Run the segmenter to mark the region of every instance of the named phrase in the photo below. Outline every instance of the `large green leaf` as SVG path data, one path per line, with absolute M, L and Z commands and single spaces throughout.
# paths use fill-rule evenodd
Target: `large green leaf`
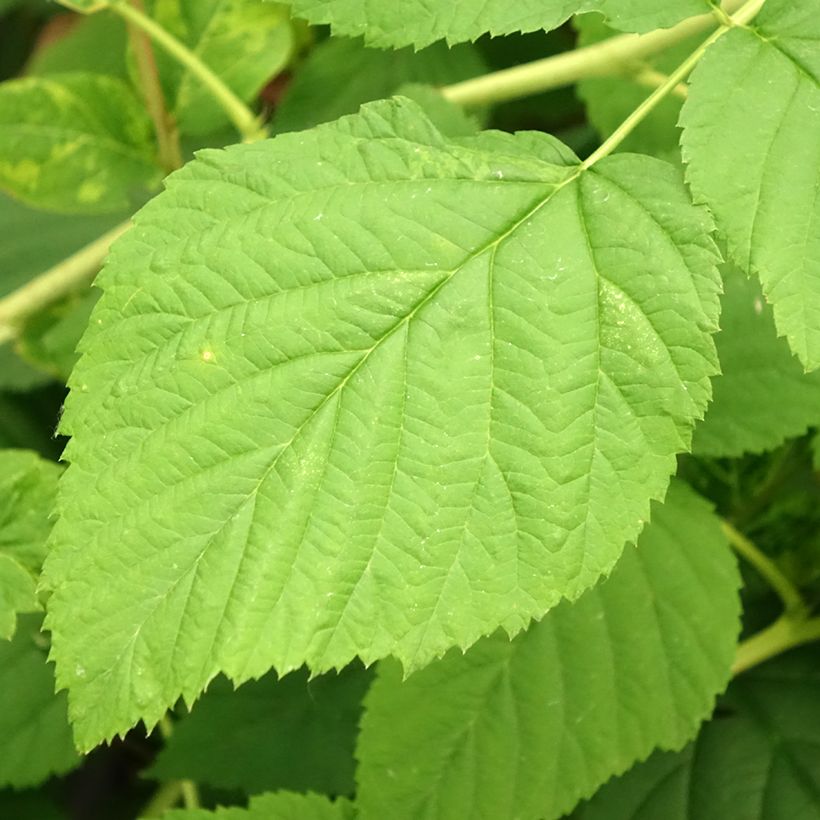
M 746 452 L 759 452 L 779 446 L 785 439 L 805 433 L 808 427 L 820 424 L 820 372 L 806 374 L 784 340 L 777 337 L 771 308 L 763 298 L 759 285 L 728 264 L 723 270 L 725 292 L 722 299 L 721 331 L 716 338 L 722 374 L 713 381 L 714 396 L 703 422 L 696 426 L 693 448 L 696 454 L 719 457 L 734 457 Z
M 708 505 L 682 483 L 672 486 L 665 504 L 654 506 L 652 520 L 635 549 L 629 547 L 609 578 L 573 603 L 563 603 L 511 642 L 503 633 L 483 640 L 465 654 L 455 651 L 403 682 L 398 665 L 384 663 L 368 697 L 357 754 L 359 761 L 357 802 L 363 818 L 452 818 L 544 820 L 560 817 L 614 774 L 621 773 L 656 747 L 679 748 L 692 737 L 728 680 L 739 628 L 739 577 L 735 560 Z
M 687 176 L 697 200 L 708 204 L 727 240 L 731 256 L 741 268 L 760 277 L 765 294 L 773 306 L 776 325 L 808 370 L 820 366 L 820 197 L 816 196 L 820 180 L 820 0 L 768 0 L 752 28 L 735 28 L 710 48 L 692 75 L 689 97 L 682 112 L 684 158 L 688 164 Z
M 336 35 L 353 36 L 363 35 L 369 44 L 382 47 L 400 47 L 412 45 L 419 49 L 443 38 L 452 44 L 476 39 L 485 34 L 497 35 L 555 29 L 575 13 L 598 11 L 605 14 L 611 25 L 625 31 L 644 31 L 673 24 L 691 15 L 709 12 L 711 5 L 707 0 L 623 0 L 488 0 L 477 4 L 474 0 L 404 0 L 400 2 L 371 2 L 367 0 L 282 0 L 292 6 L 294 14 L 314 24 L 329 24 Z
M 677 170 L 661 161 L 629 155 L 611 157 L 587 171 L 563 145 L 546 135 L 491 133 L 448 141 L 407 99 L 368 104 L 358 116 L 263 143 L 207 152 L 168 180 L 168 189 L 143 210 L 98 280 L 104 292 L 84 339 L 61 429 L 73 436 L 49 573 L 53 588 L 49 620 L 61 686 L 67 686 L 80 742 L 87 747 L 143 718 L 153 724 L 181 693 L 192 700 L 219 670 L 239 683 L 274 668 L 281 674 L 307 663 L 314 672 L 393 654 L 414 670 L 454 646 L 468 646 L 500 625 L 514 634 L 563 598 L 574 599 L 609 570 L 648 517 L 650 498 L 660 498 L 710 394 L 719 283 L 708 215 L 690 203 Z
M 315 794 L 300 794 L 285 792 L 262 795 L 252 798 L 248 808 L 220 808 L 213 812 L 199 809 L 170 811 L 163 815 L 164 820 L 352 820 L 356 815 L 352 804 L 345 800 L 339 800 L 332 802 L 326 798 Z
M 476 39 L 486 33 L 496 35 L 556 28 L 576 12 L 590 10 L 597 5 L 597 0 L 489 0 L 478 5 L 472 0 L 406 0 L 402 3 L 392 2 L 371 3 L 366 0 L 285 0 L 292 8 L 294 14 L 314 24 L 330 24 L 335 35 L 355 37 L 363 35 L 369 45 L 395 48 L 407 46 L 422 48 L 438 40 L 446 39 L 450 44 Z
M 268 80 L 286 66 L 293 48 L 293 33 L 286 8 L 278 4 L 261 2 L 257 0 L 154 0 L 149 6 L 158 22 L 182 41 L 240 97 L 249 102 L 256 96 Z M 227 115 L 199 79 L 172 57 L 164 53 L 156 53 L 170 109 L 176 118 L 182 131 L 187 134 L 204 134 L 228 125 Z
M 127 207 L 134 191 L 159 183 L 159 171 L 153 160 L 152 128 L 147 115 L 127 85 L 119 79 L 91 74 L 74 73 L 53 76 L 16 79 L 0 84 L 0 186 L 27 203 L 54 211 L 99 213 Z
M 393 51 L 368 48 L 358 39 L 330 38 L 314 48 L 299 69 L 275 112 L 273 124 L 276 131 L 301 130 L 355 112 L 363 103 L 390 96 L 406 83 L 447 84 L 481 74 L 485 69 L 477 49 L 470 44 L 449 48 L 440 42 L 418 53 L 409 48 Z
M 578 820 L 765 820 L 820 820 L 820 708 L 817 695 L 820 685 L 820 656 L 815 648 L 786 656 L 744 675 L 731 685 L 725 704 L 716 717 L 704 726 L 695 743 L 679 754 L 658 754 L 601 790 L 577 816 Z
M 279 680 L 271 673 L 258 681 L 249 682 L 236 690 L 223 678 L 215 681 L 190 715 L 181 722 L 147 774 L 163 780 L 186 779 L 224 789 L 239 789 L 250 794 L 283 789 L 300 792 L 313 791 L 334 795 L 353 795 L 354 748 L 363 697 L 372 675 L 357 663 L 337 674 L 328 674 L 309 681 L 304 671 L 293 673 Z
M 15 637 L 10 641 L 0 641 L 0 787 L 11 786 L 18 788 L 37 784 L 51 775 L 65 772 L 77 763 L 78 758 L 73 745 L 66 712 L 65 693 L 54 694 L 54 678 L 52 669 L 46 661 L 46 651 L 37 645 L 40 618 L 29 616 L 23 619 Z
M 61 470 L 55 463 L 44 460 L 32 452 L 20 450 L 0 450 L 0 638 L 7 639 L 14 635 L 17 613 L 38 611 L 40 607 L 35 591 L 37 578 L 46 552 L 46 543 L 51 529 L 58 477 Z

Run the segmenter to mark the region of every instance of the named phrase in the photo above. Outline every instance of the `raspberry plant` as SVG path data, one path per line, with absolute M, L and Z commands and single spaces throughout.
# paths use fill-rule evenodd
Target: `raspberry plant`
M 731 820 L 820 817 L 820 715 L 817 704 L 820 580 L 820 203 L 820 3 L 815 0 L 486 0 L 289 0 L 62 0 L 62 10 L 31 0 L 5 0 L 0 10 L 19 46 L 0 84 L 0 175 L 4 270 L 0 294 L 0 514 L 0 814 L 11 817 L 166 817 L 178 820 L 450 819 Z

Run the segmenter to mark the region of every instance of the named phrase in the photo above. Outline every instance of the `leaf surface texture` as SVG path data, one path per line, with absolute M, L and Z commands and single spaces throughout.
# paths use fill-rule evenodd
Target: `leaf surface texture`
M 780 658 L 746 674 L 733 683 L 717 716 L 703 728 L 696 741 L 679 754 L 658 754 L 603 788 L 577 816 L 577 820 L 789 820 L 818 820 L 820 816 L 820 711 L 817 699 L 820 657 L 814 647 Z
M 464 818 L 553 820 L 656 747 L 679 748 L 693 736 L 727 682 L 739 628 L 739 573 L 710 506 L 681 483 L 672 486 L 665 504 L 653 507 L 653 519 L 635 548 L 629 547 L 609 578 L 573 603 L 564 602 L 511 642 L 504 633 L 482 640 L 464 655 L 455 651 L 403 682 L 397 664 L 384 662 L 368 696 L 357 755 L 359 761 L 357 798 L 362 818 Z
M 268 142 L 199 154 L 137 218 L 137 225 L 114 249 L 99 282 L 104 291 L 84 340 L 61 430 L 72 435 L 48 574 L 54 654 L 84 746 L 145 719 L 153 724 L 181 694 L 191 701 L 220 670 L 239 683 L 275 668 L 281 675 L 304 664 L 316 672 L 393 654 L 410 670 L 501 627 L 514 634 L 563 598 L 574 599 L 609 570 L 648 517 L 651 498 L 660 498 L 710 394 L 719 282 L 707 213 L 691 205 L 676 169 L 660 161 L 623 154 L 584 172 L 571 152 L 550 136 L 491 133 L 449 141 L 407 100 L 366 105 L 358 116 Z M 81 658 L 89 673 L 79 680 L 72 671 Z

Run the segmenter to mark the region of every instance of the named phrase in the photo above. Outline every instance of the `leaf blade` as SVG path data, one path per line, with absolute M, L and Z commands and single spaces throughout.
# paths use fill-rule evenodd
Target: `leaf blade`
M 466 646 L 502 625 L 513 634 L 563 597 L 574 598 L 610 569 L 648 515 L 650 498 L 661 496 L 709 396 L 718 285 L 707 215 L 690 204 L 677 172 L 663 162 L 614 156 L 584 176 L 565 147 L 542 135 L 485 134 L 449 142 L 407 100 L 373 104 L 337 124 L 205 156 L 169 181 L 168 192 L 143 211 L 129 240 L 114 247 L 62 427 L 73 436 L 53 551 L 47 566 L 54 651 L 82 744 L 124 729 L 141 716 L 153 723 L 181 693 L 192 700 L 220 669 L 239 682 L 276 668 L 282 674 L 307 662 L 313 672 L 393 654 L 413 669 L 455 645 Z M 121 701 L 112 695 L 110 675 L 135 689 Z M 71 671 L 78 657 L 97 671 L 78 681 Z M 636 220 L 646 229 L 622 240 L 623 219 Z M 247 167 L 256 160 L 268 170 L 248 185 Z M 224 192 L 201 209 L 201 186 Z M 125 566 L 111 542 L 141 560 Z M 134 598 L 146 575 L 153 590 Z M 196 236 L 197 254 L 187 256 L 189 235 Z M 236 428 L 236 406 L 247 414 Z M 669 288 L 657 296 L 659 275 Z M 143 290 L 134 294 L 134 270 Z
M 820 66 L 810 46 L 820 40 L 816 2 L 795 5 L 778 0 L 763 7 L 753 29 L 733 29 L 709 49 L 692 75 L 689 97 L 681 113 L 683 155 L 687 166 L 687 178 L 698 201 L 708 203 L 726 237 L 731 258 L 747 273 L 758 276 L 774 309 L 776 326 L 808 371 L 820 365 L 820 270 L 817 266 L 820 206 L 815 195 L 820 155 Z

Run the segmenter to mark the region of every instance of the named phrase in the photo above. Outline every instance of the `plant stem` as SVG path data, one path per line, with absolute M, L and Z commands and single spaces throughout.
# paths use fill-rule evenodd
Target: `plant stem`
M 792 616 L 784 614 L 768 627 L 739 644 L 732 670 L 735 676 L 781 653 L 793 648 L 820 639 L 820 617 L 809 618 Z
M 667 82 L 668 76 L 649 67 L 645 67 L 637 72 L 634 76 L 635 82 L 648 88 L 654 89 L 662 85 Z M 683 83 L 679 83 L 671 89 L 670 94 L 685 100 L 688 96 L 688 87 Z
M 198 78 L 224 110 L 246 142 L 255 141 L 266 137 L 266 131 L 252 110 L 192 51 L 168 32 L 151 18 L 124 0 L 112 0 L 109 7 L 127 21 L 137 27 Z
M 716 23 L 712 12 L 690 18 L 669 29 L 655 31 L 643 35 L 627 34 L 615 36 L 599 43 L 443 87 L 440 92 L 453 103 L 470 106 L 507 101 L 571 84 L 583 79 L 616 74 L 633 73 L 635 63 L 663 51 L 682 40 L 707 30 Z M 743 24 L 752 18 L 764 1 L 754 0 L 750 6 L 743 5 L 742 0 L 727 0 L 722 9 L 728 14 L 740 9 L 732 19 L 735 24 Z
M 167 109 L 155 57 L 150 39 L 147 34 L 131 22 L 127 22 L 129 36 L 135 56 L 141 87 L 147 110 L 153 122 L 157 140 L 160 162 L 167 173 L 181 167 L 182 161 L 178 132 L 174 121 Z M 143 0 L 130 0 L 131 5 L 139 12 L 143 14 Z
M 583 168 L 588 168 L 617 148 L 620 144 L 643 120 L 655 107 L 658 103 L 677 87 L 687 76 L 701 58 L 709 46 L 729 29 L 720 28 L 709 37 L 666 78 L 664 82 L 654 90 L 583 163 Z
M 131 223 L 127 221 L 116 227 L 4 298 L 0 300 L 0 345 L 15 338 L 26 319 L 35 313 L 53 304 L 74 291 L 90 283 L 104 260 L 112 243 L 128 229 Z
M 183 797 L 182 787 L 183 781 L 170 781 L 161 785 L 154 794 L 150 801 L 141 811 L 140 817 L 147 818 L 156 818 L 160 817 L 168 810 L 175 807 L 180 802 Z
M 783 604 L 786 615 L 793 617 L 804 616 L 807 608 L 799 591 L 770 558 L 761 551 L 751 540 L 746 537 L 727 521 L 723 520 L 721 524 L 722 530 L 735 551 L 751 564 L 779 597 Z

